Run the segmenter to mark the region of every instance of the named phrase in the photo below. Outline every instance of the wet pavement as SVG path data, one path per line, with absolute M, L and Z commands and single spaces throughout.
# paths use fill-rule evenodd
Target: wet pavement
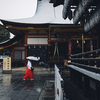
M 35 80 L 22 80 L 22 78 L 25 73 L 26 67 L 24 67 L 12 68 L 12 73 L 10 74 L 3 74 L 2 71 L 2 66 L 0 66 L 0 100 L 46 100 L 44 99 L 45 97 L 45 93 L 43 91 L 44 86 L 46 83 L 48 79 L 48 81 L 50 80 L 54 80 L 54 71 L 51 71 L 46 68 L 42 67 L 35 67 L 34 70 L 35 76 Z M 54 87 L 51 88 L 54 90 Z
M 22 80 L 23 75 L 24 76 L 26 69 L 26 67 L 22 67 L 12 68 L 12 73 L 10 74 L 3 74 L 2 71 L 2 66 L 0 66 L 0 100 L 55 100 L 54 95 L 55 95 L 54 92 L 54 70 L 51 70 L 47 68 L 43 67 L 34 67 L 35 80 Z M 66 98 L 63 100 L 90 100 L 82 94 L 75 86 L 75 85 L 70 82 L 70 81 L 66 79 L 65 86 Z

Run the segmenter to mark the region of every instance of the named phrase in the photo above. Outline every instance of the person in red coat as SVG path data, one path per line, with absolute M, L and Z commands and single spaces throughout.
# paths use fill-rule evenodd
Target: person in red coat
M 34 80 L 35 76 L 33 70 L 32 64 L 30 60 L 28 60 L 27 65 L 26 71 L 24 77 L 23 75 L 23 80 L 29 79 Z

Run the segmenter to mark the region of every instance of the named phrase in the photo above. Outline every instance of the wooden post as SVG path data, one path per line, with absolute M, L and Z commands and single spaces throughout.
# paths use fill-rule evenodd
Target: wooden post
M 93 51 L 93 44 L 91 39 L 90 42 L 90 51 Z
M 88 76 L 84 76 L 84 91 L 87 97 L 89 95 L 90 91 L 90 81 Z
M 69 39 L 68 42 L 68 54 L 71 55 L 71 39 Z
M 25 46 L 27 43 L 27 33 L 25 33 Z
M 96 81 L 96 100 L 100 100 L 100 93 L 99 95 L 100 91 L 100 82 L 98 81 Z
M 25 33 L 25 45 L 24 43 L 25 49 L 25 67 L 27 65 L 27 61 L 26 56 L 27 58 L 27 33 Z
M 84 51 L 84 36 L 82 32 L 82 54 Z
M 27 54 L 27 46 L 25 46 L 25 67 L 27 64 L 27 58 L 26 60 Z
M 97 32 L 98 36 L 97 34 L 98 38 L 97 45 L 98 46 L 97 49 L 100 49 L 100 36 L 99 32 L 100 34 L 100 29 L 98 29 Z
M 51 38 L 50 33 L 50 29 L 51 29 L 49 25 L 49 29 L 48 38 L 48 62 L 50 59 L 50 46 L 51 46 L 50 42 Z
M 14 47 L 12 47 L 12 60 L 14 60 Z

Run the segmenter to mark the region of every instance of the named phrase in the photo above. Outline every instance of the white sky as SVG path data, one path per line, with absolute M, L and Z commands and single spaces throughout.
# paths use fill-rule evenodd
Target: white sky
M 26 18 L 34 16 L 35 12 L 36 12 L 37 4 L 37 0 L 0 0 L 0 19 L 6 19 L 4 20 L 9 19 L 13 19 Z

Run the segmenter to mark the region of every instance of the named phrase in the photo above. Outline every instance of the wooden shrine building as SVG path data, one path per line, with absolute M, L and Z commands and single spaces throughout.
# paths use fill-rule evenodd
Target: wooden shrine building
M 79 25 L 68 24 L 64 25 L 50 24 L 36 25 L 29 25 L 21 24 L 5 21 L 2 20 L 2 21 L 8 30 L 10 30 L 10 32 L 14 33 L 15 37 L 11 43 L 11 40 L 9 45 L 8 42 L 2 45 L 5 45 L 2 47 L 1 45 L 1 49 L 9 47 L 11 50 L 12 48 L 12 62 L 16 63 L 21 62 L 24 64 L 25 64 L 26 60 L 25 58 L 28 56 L 33 56 L 42 58 L 41 59 L 40 61 L 46 62 L 51 60 L 56 60 L 58 61 L 58 56 L 60 60 L 59 61 L 64 61 L 64 59 L 68 59 L 69 55 L 77 53 L 81 53 L 84 48 L 84 51 L 88 51 L 93 49 L 97 49 L 98 47 L 98 39 L 96 33 L 94 32 L 91 34 L 87 34 L 85 33 L 83 28 Z M 58 54 L 56 50 L 55 55 L 54 57 L 55 43 L 57 43 L 59 54 Z M 82 47 L 82 40 L 84 43 L 84 47 Z
M 67 0 L 63 1 L 57 0 L 56 1 L 50 0 L 50 2 L 43 0 L 39 1 L 35 0 L 38 2 L 35 10 L 36 10 L 35 14 L 31 17 L 15 19 L 6 19 L 2 17 L 1 16 L 0 20 L 3 24 L 3 26 L 15 35 L 15 38 L 13 40 L 3 44 L 4 45 L 0 45 L 0 49 L 3 49 L 9 47 L 12 51 L 12 62 L 16 63 L 21 62 L 24 64 L 26 63 L 26 57 L 29 56 L 34 56 L 38 57 L 38 55 L 41 59 L 40 61 L 46 62 L 52 60 L 57 60 L 58 58 L 62 60 L 67 59 L 70 57 L 68 56 L 72 54 L 79 53 L 93 50 L 99 48 L 99 37 L 98 30 L 96 30 L 98 27 L 95 29 L 96 21 L 95 24 L 91 25 L 89 24 L 92 24 L 92 18 L 89 21 L 89 17 L 86 17 L 86 14 L 92 17 L 92 10 L 94 11 L 97 7 L 96 5 L 97 5 L 99 1 L 97 0 L 93 2 L 92 1 L 94 0 L 92 0 L 85 2 L 87 0 L 85 0 L 80 3 L 80 5 L 78 0 Z M 83 12 L 88 9 L 90 9 L 91 11 L 91 12 L 87 14 L 88 13 Z M 84 5 L 83 9 L 81 5 L 82 4 Z M 46 5 L 44 6 L 40 6 L 44 4 Z M 98 8 L 97 13 L 99 9 L 100 8 Z M 78 3 L 79 4 L 79 8 L 78 5 Z M 70 21 L 74 20 L 73 21 L 73 22 Z M 52 13 L 47 13 L 50 12 Z M 67 21 L 70 20 L 69 22 Z M 81 11 L 80 9 L 81 7 Z M 74 21 L 74 25 L 73 23 Z M 91 30 L 92 28 L 92 32 Z M 58 51 L 57 49 L 58 47 Z

